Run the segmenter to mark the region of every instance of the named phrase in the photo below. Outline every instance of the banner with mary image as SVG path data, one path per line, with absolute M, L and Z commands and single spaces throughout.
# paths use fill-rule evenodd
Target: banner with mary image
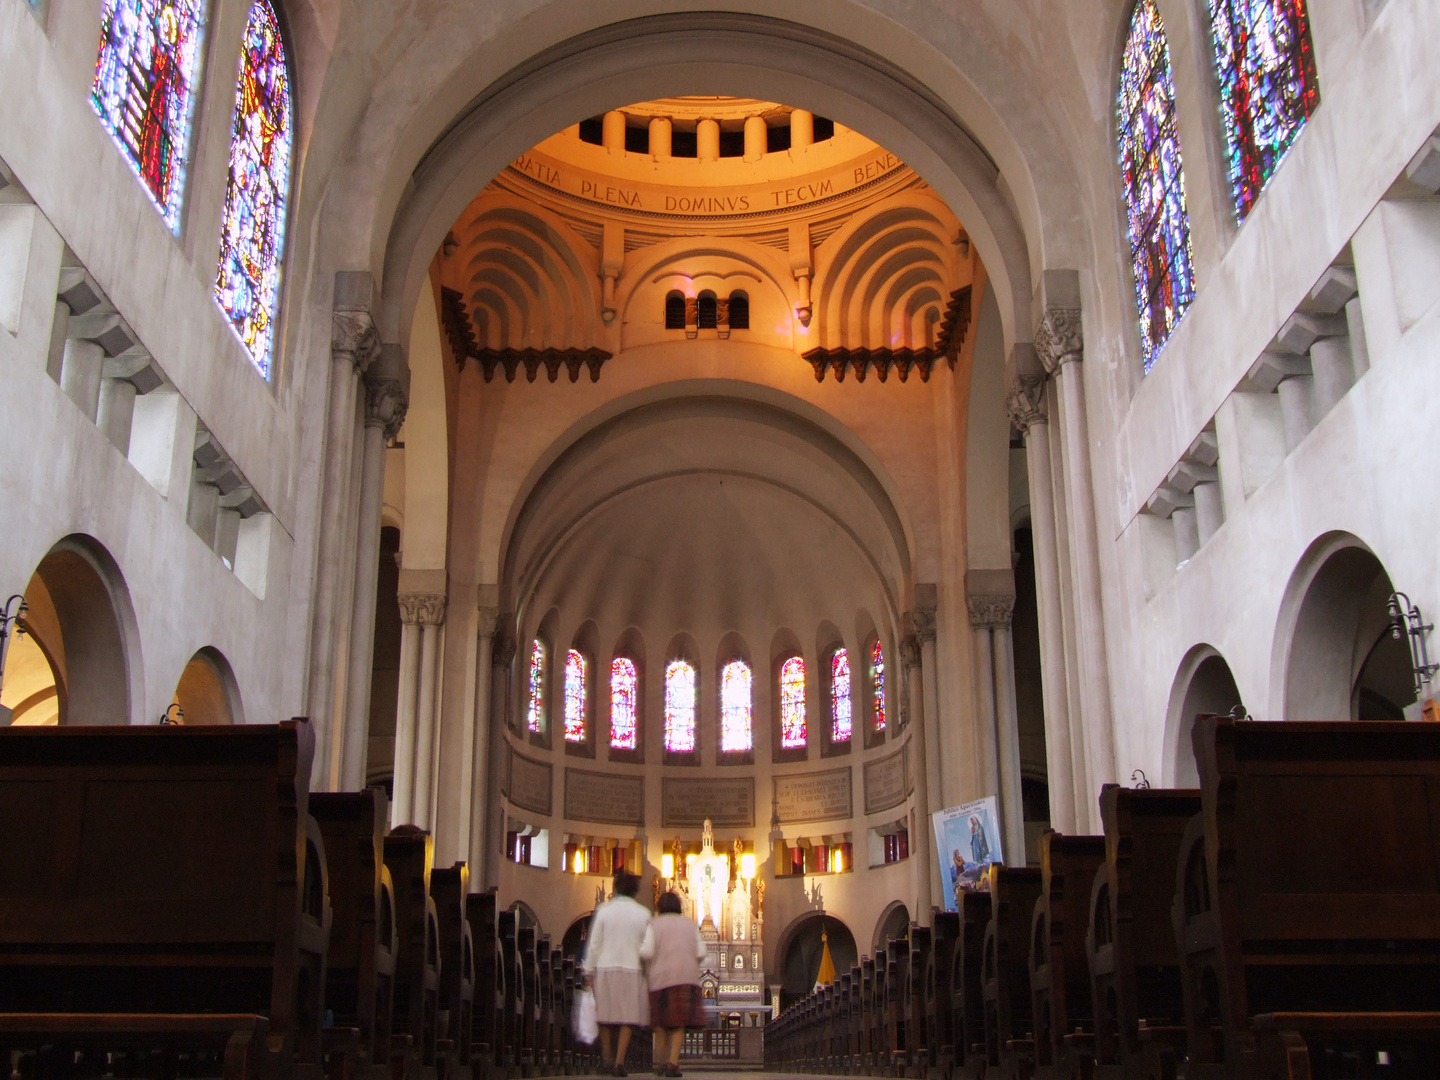
M 947 911 L 959 911 L 961 893 L 988 890 L 988 868 L 993 863 L 1003 863 L 997 796 L 989 797 L 937 812 L 932 816 Z

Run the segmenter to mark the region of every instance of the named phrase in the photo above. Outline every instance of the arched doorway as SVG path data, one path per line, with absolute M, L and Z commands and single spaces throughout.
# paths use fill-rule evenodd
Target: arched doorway
M 1293 578 L 1286 607 L 1293 614 L 1283 669 L 1283 718 L 1297 720 L 1400 720 L 1417 700 L 1407 642 L 1393 637 L 1387 602 L 1395 587 L 1379 559 L 1356 538 L 1340 534 L 1317 541 Z
M 25 611 L 6 658 L 0 704 L 13 711 L 13 722 L 21 724 L 53 724 L 122 725 L 130 722 L 130 649 L 134 620 L 123 581 L 110 555 L 90 538 L 76 535 L 58 542 L 38 565 L 24 592 Z
M 908 909 L 903 902 L 895 901 L 887 908 L 878 921 L 871 945 L 873 955 L 887 948 L 889 941 L 897 939 L 908 939 L 910 931 L 910 917 Z
M 821 966 L 823 950 L 827 939 L 833 964 L 837 973 L 847 972 L 857 963 L 859 955 L 853 934 L 845 924 L 833 916 L 819 911 L 803 917 L 792 927 L 788 941 L 783 948 L 780 1012 L 812 991 Z
M 218 650 L 206 646 L 197 652 L 183 670 L 172 700 L 172 706 L 178 706 L 187 726 L 225 725 L 243 722 L 237 681 L 229 664 Z
M 1173 688 L 1167 725 L 1165 762 L 1167 775 L 1162 779 L 1165 783 L 1184 788 L 1198 787 L 1199 778 L 1192 742 L 1192 733 L 1196 715 L 1226 715 L 1243 703 L 1229 666 L 1220 654 L 1210 646 L 1202 645 L 1192 649 L 1181 666 Z

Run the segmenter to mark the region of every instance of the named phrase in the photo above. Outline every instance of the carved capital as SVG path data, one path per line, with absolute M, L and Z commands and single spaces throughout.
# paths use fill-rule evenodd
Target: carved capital
M 914 634 L 907 634 L 899 640 L 899 650 L 902 672 L 907 678 L 910 671 L 921 666 L 921 642 L 918 636 Z
M 368 307 L 336 307 L 332 313 L 332 358 L 336 360 L 347 359 L 351 364 L 356 374 L 363 374 L 378 353 L 380 346 L 380 337 Z
M 515 630 L 515 620 L 512 613 L 502 612 L 498 618 L 494 633 L 492 660 L 496 666 L 508 666 L 513 660 L 518 650 L 518 643 Z
M 387 442 L 395 437 L 403 424 L 408 408 L 408 396 L 401 381 L 393 378 L 372 378 L 366 377 L 366 393 L 365 422 L 367 427 L 383 427 Z
M 992 627 L 1005 627 L 1011 625 L 1015 600 L 1014 595 L 978 595 L 967 597 L 967 603 L 970 625 L 975 628 Z
M 936 609 L 932 607 L 917 607 L 912 614 L 912 622 L 917 643 L 921 646 L 928 643 L 933 643 L 936 639 Z
M 1018 376 L 1015 384 L 1007 391 L 1006 406 L 1010 421 L 1024 438 L 1033 425 L 1045 425 L 1048 421 L 1045 404 L 1045 379 L 1038 376 Z
M 477 607 L 478 626 L 476 631 L 480 637 L 493 637 L 496 633 L 500 612 L 498 608 L 482 604 Z
M 1079 308 L 1047 307 L 1035 335 L 1034 346 L 1045 371 L 1053 375 L 1065 364 L 1083 359 L 1082 313 Z
M 403 625 L 439 626 L 443 624 L 445 619 L 446 596 L 442 593 L 400 593 L 397 597 Z

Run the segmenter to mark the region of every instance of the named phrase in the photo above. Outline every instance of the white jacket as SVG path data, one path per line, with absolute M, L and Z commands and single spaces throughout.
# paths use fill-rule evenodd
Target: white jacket
M 592 918 L 582 965 L 589 974 L 605 968 L 641 971 L 640 949 L 650 922 L 650 911 L 633 899 L 617 895 L 599 907 Z

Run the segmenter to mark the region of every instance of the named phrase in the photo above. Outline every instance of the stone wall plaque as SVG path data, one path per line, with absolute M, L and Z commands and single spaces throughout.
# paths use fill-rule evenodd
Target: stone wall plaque
M 852 812 L 851 769 L 847 768 L 774 777 L 776 812 L 781 823 L 798 823 L 848 819 Z
M 644 777 L 610 774 L 566 767 L 565 784 L 564 817 L 572 820 L 624 825 L 644 825 Z
M 708 817 L 715 827 L 754 827 L 755 787 L 753 777 L 730 779 L 692 779 L 666 777 L 662 785 L 662 827 L 701 827 Z
M 867 815 L 890 809 L 902 803 L 909 794 L 908 744 L 892 754 L 864 764 L 864 791 L 865 811 Z
M 533 760 L 512 750 L 510 752 L 507 790 L 506 794 L 514 806 L 547 816 L 552 813 L 552 768 L 550 764 Z

